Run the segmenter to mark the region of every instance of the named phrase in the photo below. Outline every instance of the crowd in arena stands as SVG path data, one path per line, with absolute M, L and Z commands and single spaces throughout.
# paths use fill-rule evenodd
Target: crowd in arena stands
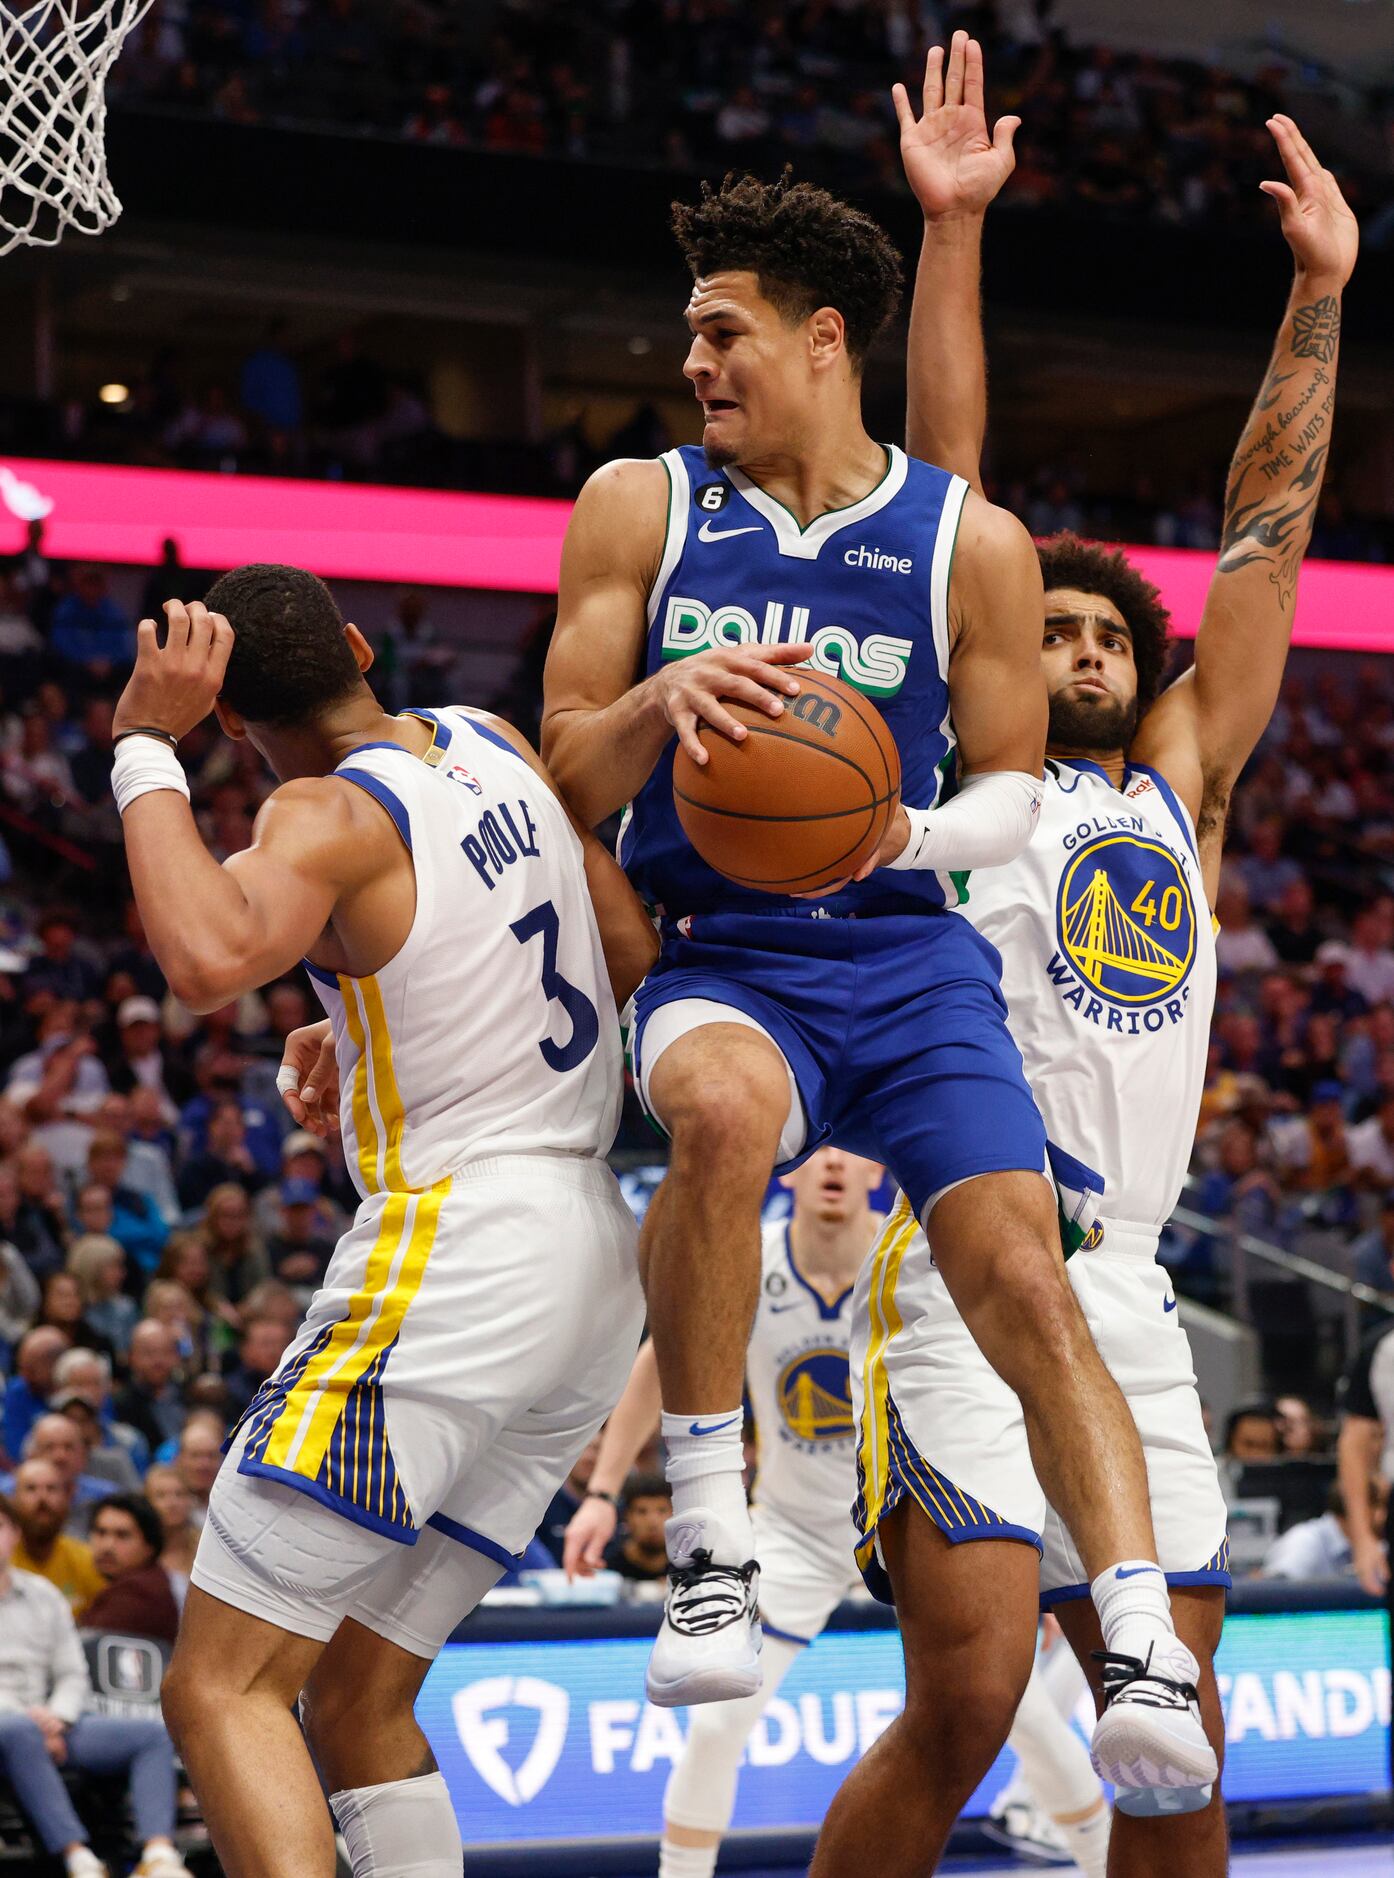
M 294 1129 L 274 1086 L 285 1035 L 318 1011 L 298 975 L 197 1019 L 170 997 L 125 886 L 117 821 L 108 797 L 113 696 L 133 631 L 99 568 L 64 569 L 47 558 L 38 528 L 2 570 L 15 631 L 0 630 L 0 1265 L 0 1484 L 18 1509 L 23 1551 L 82 1614 L 109 1581 L 89 1544 L 93 1508 L 139 1493 L 157 1510 L 163 1568 L 183 1584 L 225 1435 L 284 1352 L 356 1199 L 339 1146 Z M 1296 656 L 1271 728 L 1236 793 L 1219 905 L 1220 998 L 1189 1202 L 1219 1227 L 1171 1226 L 1162 1249 L 1180 1291 L 1226 1308 L 1235 1302 L 1231 1225 L 1394 1295 L 1394 677 L 1383 664 Z M 1305 1394 L 1327 1416 L 1343 1359 L 1337 1311 L 1326 1322 L 1300 1281 L 1282 1275 L 1249 1285 L 1269 1387 Z M 269 783 L 249 744 L 230 745 L 208 724 L 181 745 L 201 828 L 220 857 L 244 848 Z M 406 593 L 370 631 L 384 654 L 377 673 L 388 704 L 447 692 L 454 651 L 430 629 L 426 598 Z M 1236 1468 L 1323 1444 L 1310 1409 L 1281 1401 L 1242 1420 L 1222 1444 Z M 655 1560 L 663 1497 L 652 1481 L 633 1500 L 615 1569 L 637 1580 Z M 516 680 L 496 703 L 534 735 L 546 618 L 522 651 Z M 148 575 L 145 603 L 201 585 L 170 553 Z M 565 1491 L 542 1535 L 542 1558 L 558 1547 L 568 1514 Z M 632 1111 L 620 1145 L 655 1152 Z M 1322 1498 L 1289 1511 L 1339 1519 Z
M 792 160 L 802 173 L 852 192 L 903 187 L 887 93 L 893 77 L 916 81 L 927 48 L 964 26 L 985 41 L 993 111 L 1020 111 L 1028 125 L 1012 199 L 1019 206 L 1072 205 L 1098 213 L 1225 226 L 1257 215 L 1255 187 L 1271 162 L 1262 125 L 1297 79 L 1318 83 L 1296 59 L 1280 59 L 1250 80 L 1201 64 L 1070 43 L 1052 21 L 1052 0 L 661 0 L 603 0 L 583 9 L 558 0 L 523 0 L 462 14 L 424 0 L 371 10 L 350 0 L 158 1 L 115 68 L 110 91 L 120 101 L 199 110 L 227 123 L 312 122 L 450 147 L 699 168 L 731 163 L 764 170 Z M 1345 113 L 1377 123 L 1374 101 L 1340 96 Z M 1378 187 L 1356 178 L 1351 187 L 1377 205 Z

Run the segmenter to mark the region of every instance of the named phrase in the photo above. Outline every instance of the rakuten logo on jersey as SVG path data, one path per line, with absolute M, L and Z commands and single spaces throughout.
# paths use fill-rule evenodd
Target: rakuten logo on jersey
M 913 571 L 913 560 L 909 557 L 897 557 L 882 550 L 858 546 L 844 551 L 843 560 L 848 567 L 897 573 L 907 575 Z
M 847 628 L 833 624 L 809 630 L 809 608 L 797 605 L 789 607 L 787 622 L 785 602 L 767 601 L 760 621 L 748 609 L 732 605 L 710 608 L 698 599 L 675 595 L 669 600 L 663 621 L 660 651 L 665 662 L 730 645 L 808 643 L 813 647 L 812 666 L 840 678 L 869 697 L 892 697 L 902 688 L 913 647 L 912 640 L 875 632 L 860 640 Z

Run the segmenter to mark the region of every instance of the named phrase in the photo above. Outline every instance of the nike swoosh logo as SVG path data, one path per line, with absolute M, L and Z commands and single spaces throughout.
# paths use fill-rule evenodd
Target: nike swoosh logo
M 706 521 L 698 531 L 698 539 L 704 543 L 737 536 L 752 532 L 760 532 L 760 525 L 756 525 L 718 531 L 714 530 L 711 521 Z
M 769 1307 L 772 1314 L 779 1314 L 797 1308 L 800 1301 L 796 1300 L 783 1304 L 773 1304 Z
M 1175 1295 L 1164 1301 L 1163 1310 L 1168 1313 L 1177 1309 L 1177 1300 Z
M 1115 1575 L 1118 1580 L 1122 1580 L 1148 1572 L 1160 1571 L 1160 1567 L 1152 1565 L 1145 1565 L 1134 1568 L 1124 1569 L 1118 1569 Z
M 702 1436 L 730 1429 L 739 1425 L 739 1417 L 729 1417 L 722 1420 L 703 1425 L 700 1421 L 693 1421 L 689 1427 L 689 1433 L 693 1436 Z

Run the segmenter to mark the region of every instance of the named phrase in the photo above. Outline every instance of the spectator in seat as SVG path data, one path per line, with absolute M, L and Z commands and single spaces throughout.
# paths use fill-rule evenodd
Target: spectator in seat
M 1276 1539 L 1263 1561 L 1261 1575 L 1266 1578 L 1302 1580 L 1353 1578 L 1355 1573 L 1349 1521 L 1340 1483 L 1332 1482 L 1326 1512 L 1316 1518 L 1297 1523 Z M 1378 1535 L 1384 1531 L 1384 1499 L 1373 1479 L 1368 1484 L 1371 1530 Z
M 62 1355 L 55 1366 L 50 1406 L 58 1408 L 62 1396 L 80 1396 L 89 1404 L 99 1424 L 100 1434 L 94 1450 L 94 1458 L 116 1451 L 128 1457 L 137 1472 L 142 1471 L 149 1458 L 145 1443 L 136 1431 L 116 1418 L 112 1397 L 112 1365 L 104 1356 L 84 1350 L 69 1350 Z M 107 1477 L 123 1486 L 131 1477 L 113 1461 L 88 1469 L 100 1477 Z
M 1271 1401 L 1255 1400 L 1237 1405 L 1231 1412 L 1226 1423 L 1223 1450 L 1219 1460 L 1219 1473 L 1226 1500 L 1232 1503 L 1238 1493 L 1240 1476 L 1244 1467 L 1250 1464 L 1269 1462 L 1280 1458 L 1280 1439 L 1277 1415 Z
M 1266 932 L 1252 917 L 1249 897 L 1242 880 L 1232 878 L 1222 883 L 1216 904 L 1216 917 L 1220 922 L 1215 942 L 1220 972 L 1226 976 L 1271 971 L 1279 962 L 1278 955 Z
M 1264 917 L 1278 907 L 1285 893 L 1295 881 L 1303 880 L 1302 869 L 1296 861 L 1283 853 L 1285 827 L 1280 816 L 1267 816 L 1253 824 L 1249 838 L 1249 852 L 1241 856 L 1236 864 L 1247 888 L 1250 904 Z
M 44 1578 L 60 1592 L 75 1614 L 102 1588 L 102 1581 L 85 1542 L 65 1531 L 72 1513 L 72 1490 L 67 1480 L 49 1461 L 25 1460 L 16 1470 L 8 1491 L 22 1536 L 13 1561 L 18 1568 Z
M 672 1514 L 672 1498 L 667 1482 L 660 1474 L 636 1474 L 626 1480 L 620 1503 L 621 1525 L 605 1554 L 605 1567 L 632 1581 L 650 1581 L 665 1577 L 667 1570 L 665 1535 L 665 1522 Z
M 205 1358 L 204 1335 L 204 1314 L 197 1300 L 183 1284 L 175 1280 L 156 1278 L 147 1288 L 143 1302 L 144 1318 L 164 1325 L 175 1339 L 180 1373 L 186 1376 L 201 1369 Z
M 212 1268 L 212 1284 L 227 1302 L 223 1314 L 231 1323 L 237 1321 L 238 1309 L 254 1288 L 270 1278 L 270 1265 L 262 1235 L 254 1226 L 252 1204 L 245 1188 L 235 1183 L 223 1183 L 209 1192 L 202 1223 L 196 1230 L 207 1247 Z
M 63 1196 L 56 1179 L 51 1156 L 39 1142 L 29 1141 L 14 1156 L 14 1172 L 18 1189 L 18 1204 L 10 1234 L 32 1271 L 40 1280 L 64 1265 L 69 1232 Z
M 179 1196 L 186 1210 L 192 1210 L 203 1204 L 214 1188 L 232 1183 L 250 1190 L 262 1184 L 260 1174 L 246 1141 L 246 1126 L 241 1104 L 236 1098 L 223 1097 L 213 1105 L 209 1117 L 204 1148 L 190 1157 L 178 1179 Z
M 0 1237 L 0 1364 L 8 1364 L 8 1346 L 17 1345 L 33 1322 L 40 1303 L 40 1287 L 18 1247 L 7 1239 Z M 0 1170 L 0 1178 L 7 1180 L 17 1196 L 11 1170 Z
M 165 1111 L 172 1116 L 193 1093 L 192 1081 L 173 1050 L 163 1043 L 159 1006 L 153 998 L 137 994 L 123 999 L 116 1013 L 117 1048 L 106 1061 L 111 1089 L 127 1095 L 139 1087 L 152 1091 L 159 1097 Z
M 204 1413 L 191 1415 L 180 1437 L 174 1464 L 190 1496 L 190 1518 L 201 1529 L 206 1519 L 209 1494 L 221 1463 L 224 1428 L 215 1417 Z
M 15 1371 L 5 1388 L 3 1420 L 3 1447 L 13 1460 L 18 1460 L 33 1425 L 44 1412 L 53 1385 L 55 1367 L 60 1356 L 70 1347 L 68 1337 L 54 1327 L 45 1327 L 29 1331 L 19 1344 L 16 1354 Z
M 75 1389 L 59 1389 L 53 1398 L 52 1410 L 75 1427 L 83 1443 L 82 1478 L 104 1482 L 107 1491 L 140 1491 L 141 1481 L 130 1450 L 106 1439 L 100 1413 L 85 1393 Z
M 199 1541 L 200 1530 L 192 1517 L 192 1499 L 178 1470 L 170 1464 L 155 1463 L 148 1470 L 144 1484 L 146 1495 L 160 1517 L 163 1535 L 160 1563 L 175 1577 L 177 1596 L 180 1579 L 187 1582 Z
M 49 1274 L 42 1284 L 40 1310 L 35 1327 L 53 1326 L 63 1332 L 71 1346 L 92 1351 L 110 1357 L 114 1354 L 112 1343 L 86 1321 L 83 1292 L 77 1276 L 66 1268 Z
M 267 1246 L 273 1276 L 296 1291 L 306 1307 L 315 1288 L 322 1282 L 334 1244 L 333 1230 L 321 1213 L 322 1197 L 312 1181 L 287 1179 L 281 1183 L 278 1225 Z
M 69 665 L 79 669 L 93 684 L 102 684 L 134 657 L 134 635 L 132 626 L 119 604 L 111 597 L 107 575 L 103 569 L 90 565 L 79 567 L 73 575 L 71 591 L 56 604 L 49 639 L 52 652 Z
M 96 964 L 78 947 L 78 929 L 75 917 L 67 908 L 51 907 L 41 914 L 36 928 L 41 950 L 27 968 L 25 982 L 26 996 L 42 990 L 61 1000 L 70 1000 L 78 1004 L 100 994 L 100 977 Z
M 97 1130 L 89 1145 L 87 1160 L 87 1182 L 106 1186 L 112 1195 L 113 1215 L 111 1234 L 121 1243 L 134 1267 L 143 1274 L 153 1273 L 168 1235 L 168 1227 L 153 1199 L 126 1182 L 127 1147 L 124 1138 L 113 1130 Z
M 140 1314 L 136 1302 L 125 1293 L 124 1288 L 128 1267 L 125 1252 L 119 1241 L 108 1234 L 82 1234 L 72 1242 L 68 1253 L 67 1266 L 78 1282 L 84 1300 L 83 1321 L 110 1345 L 118 1357 L 124 1357 Z
M 1307 966 L 1314 961 L 1323 937 L 1314 915 L 1314 896 L 1309 880 L 1298 876 L 1283 889 L 1272 915 L 1265 924 L 1268 937 L 1278 957 L 1285 965 Z
M 1348 1139 L 1352 1167 L 1359 1186 L 1385 1191 L 1394 1185 L 1394 1094 L 1385 1094 L 1375 1114 L 1349 1128 Z
M 1281 1453 L 1284 1458 L 1307 1458 L 1321 1452 L 1324 1446 L 1321 1428 L 1309 1402 L 1299 1395 L 1290 1394 L 1277 1397 L 1275 1404 Z
M 1344 959 L 1348 983 L 1370 1006 L 1394 1000 L 1394 952 L 1389 943 L 1389 917 L 1386 903 L 1377 902 L 1359 910 L 1352 920 L 1350 941 L 1332 940 L 1320 947 L 1318 959 L 1327 956 Z
M 275 1370 L 290 1340 L 290 1328 L 283 1317 L 272 1315 L 249 1315 L 245 1316 L 240 1338 L 237 1363 L 225 1372 L 224 1379 L 229 1414 L 234 1421 L 240 1419 L 260 1388 Z
M 92 1507 L 88 1542 L 95 1563 L 107 1584 L 79 1617 L 86 1629 L 123 1632 L 173 1644 L 178 1633 L 179 1609 L 167 1571 L 160 1562 L 165 1538 L 160 1518 L 151 1502 L 138 1492 L 108 1496 Z
M 176 1770 L 172 1744 L 161 1720 L 86 1714 L 91 1692 L 85 1658 L 71 1612 L 54 1588 L 22 1566 L 20 1515 L 12 1504 L 0 1497 L 0 1686 L 0 1770 L 33 1823 L 50 1858 L 62 1858 L 67 1878 L 107 1878 L 107 1868 L 91 1851 L 87 1832 L 73 1806 L 58 1769 L 65 1766 L 98 1774 L 126 1773 L 142 1857 L 131 1878 L 192 1878 L 172 1843 L 176 1801 Z
M 79 1537 L 85 1530 L 86 1508 L 111 1492 L 112 1482 L 87 1472 L 88 1444 L 76 1420 L 51 1408 L 36 1421 L 25 1444 L 23 1459 L 44 1461 L 55 1468 L 63 1478 L 71 1499 L 68 1521 L 69 1530 Z
M 329 1151 L 324 1141 L 307 1131 L 297 1130 L 287 1136 L 282 1146 L 281 1182 L 308 1182 L 317 1191 L 316 1211 L 324 1233 L 336 1241 L 349 1224 L 349 1216 L 330 1191 L 330 1164 Z M 268 1237 L 276 1233 L 280 1222 L 281 1196 L 280 1186 L 270 1186 L 258 1195 L 253 1203 L 253 1217 L 260 1231 Z
M 115 1397 L 114 1407 L 117 1418 L 135 1429 L 145 1440 L 152 1455 L 167 1441 L 177 1439 L 184 1422 L 184 1408 L 175 1379 L 178 1362 L 177 1342 L 165 1325 L 142 1319 L 133 1332 L 128 1356 L 129 1382 Z

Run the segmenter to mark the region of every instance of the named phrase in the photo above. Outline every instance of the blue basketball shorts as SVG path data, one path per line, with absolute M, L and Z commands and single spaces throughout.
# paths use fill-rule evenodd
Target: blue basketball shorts
M 1045 1131 L 1007 1025 L 998 953 L 965 919 L 951 912 L 833 918 L 811 907 L 742 914 L 700 914 L 664 926 L 661 955 L 636 995 L 633 1047 L 636 1082 L 645 1087 L 645 1035 L 657 1012 L 679 1000 L 705 1000 L 737 1010 L 770 1036 L 783 1053 L 802 1104 L 805 1126 L 801 1143 L 780 1166 L 785 1172 L 827 1141 L 886 1165 L 921 1217 L 930 1198 L 964 1179 L 1001 1170 L 1043 1171 L 1046 1161 Z

